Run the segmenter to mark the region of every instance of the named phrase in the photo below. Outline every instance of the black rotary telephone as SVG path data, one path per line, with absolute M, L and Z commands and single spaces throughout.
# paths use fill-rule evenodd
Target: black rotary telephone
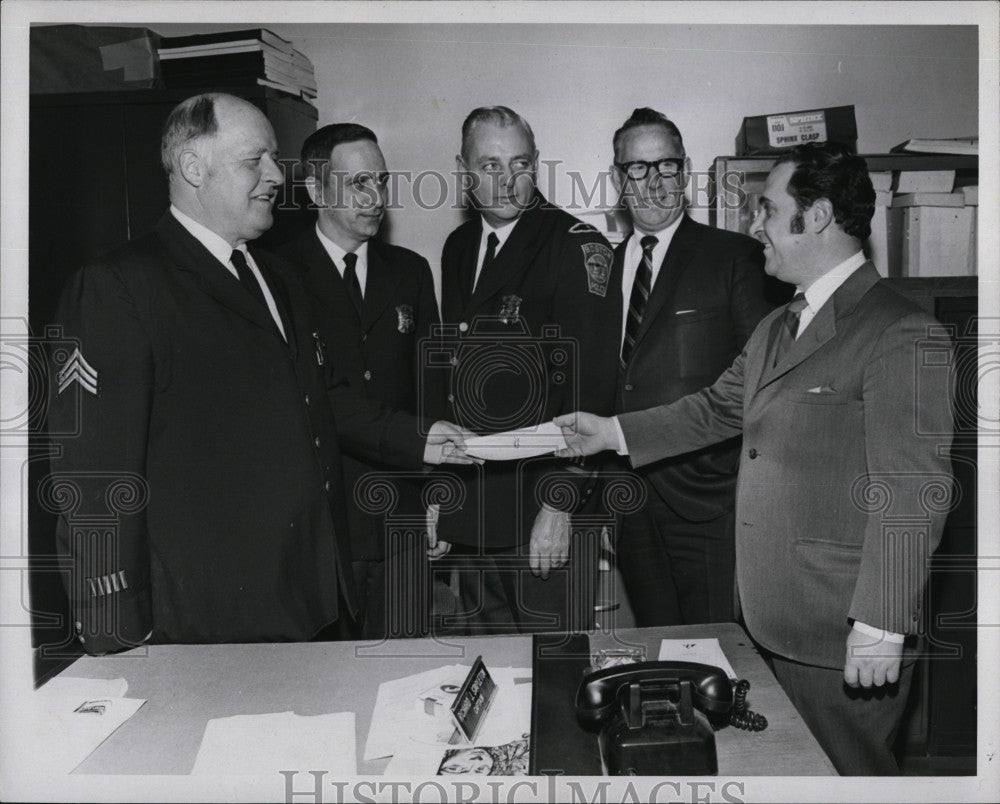
M 602 760 L 608 775 L 662 775 L 666 773 L 680 773 L 686 775 L 714 775 L 719 771 L 713 729 L 729 724 L 745 730 L 758 731 L 767 728 L 766 718 L 747 709 L 745 697 L 750 685 L 745 679 L 732 684 L 722 669 L 708 665 L 676 661 L 654 661 L 608 667 L 585 675 L 577 693 L 576 704 L 577 718 L 586 729 L 600 728 L 599 741 Z

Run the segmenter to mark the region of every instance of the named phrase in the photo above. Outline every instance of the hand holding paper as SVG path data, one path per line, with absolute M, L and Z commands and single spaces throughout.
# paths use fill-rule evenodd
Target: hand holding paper
M 584 412 L 576 412 L 556 417 L 553 421 L 554 425 L 559 427 L 566 446 L 556 452 L 556 456 L 568 458 L 588 456 L 607 450 L 616 451 L 618 447 L 618 431 L 612 418 L 607 418 Z

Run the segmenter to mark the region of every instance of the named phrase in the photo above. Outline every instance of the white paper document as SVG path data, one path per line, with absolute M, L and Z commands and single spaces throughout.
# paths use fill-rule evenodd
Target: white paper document
M 268 775 L 292 768 L 320 768 L 331 771 L 334 778 L 357 775 L 354 712 L 307 716 L 298 715 L 292 712 L 246 715 L 212 719 L 207 724 L 191 774 Z
M 658 659 L 662 661 L 682 661 L 700 663 L 720 668 L 726 673 L 728 678 L 735 679 L 736 675 L 720 646 L 718 639 L 713 638 L 703 639 L 662 639 Z
M 544 455 L 566 447 L 566 443 L 560 427 L 551 422 L 547 422 L 540 425 L 466 439 L 466 454 L 487 460 L 511 460 Z
M 145 703 L 144 699 L 123 698 L 128 686 L 125 679 L 106 680 L 57 677 L 33 693 L 36 705 L 31 708 L 31 723 L 24 723 L 20 732 L 19 747 L 30 760 L 32 768 L 39 773 L 70 773 L 107 739 L 118 727 L 126 721 Z
M 485 718 L 481 728 L 471 743 L 462 739 L 453 743 L 449 741 L 455 730 L 449 709 L 437 702 L 438 695 L 433 692 L 419 701 L 421 715 L 428 727 L 399 732 L 385 774 L 391 776 L 422 776 L 464 774 L 509 775 L 526 775 L 530 750 L 531 688 L 529 668 L 488 668 L 497 686 L 496 697 Z M 463 666 L 459 684 L 471 668 Z

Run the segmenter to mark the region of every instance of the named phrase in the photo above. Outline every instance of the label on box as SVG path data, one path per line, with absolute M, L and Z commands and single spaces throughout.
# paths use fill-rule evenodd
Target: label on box
M 451 710 L 456 727 L 468 742 L 473 740 L 497 692 L 497 687 L 485 666 L 480 655 L 474 663 L 470 672 L 451 706 Z
M 767 116 L 767 128 L 770 147 L 785 148 L 811 142 L 827 142 L 827 130 L 824 110 Z

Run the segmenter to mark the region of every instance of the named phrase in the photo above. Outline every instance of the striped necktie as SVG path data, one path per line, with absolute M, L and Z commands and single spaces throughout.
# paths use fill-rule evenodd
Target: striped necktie
M 641 239 L 642 256 L 632 288 L 629 303 L 625 333 L 621 353 L 621 364 L 622 368 L 626 367 L 633 351 L 641 323 L 644 309 L 650 294 L 652 282 L 652 253 L 659 241 L 655 236 L 647 235 Z
M 774 351 L 774 366 L 778 364 L 781 358 L 795 340 L 798 332 L 801 313 L 808 305 L 803 293 L 796 293 L 785 309 L 783 320 L 779 333 Z

